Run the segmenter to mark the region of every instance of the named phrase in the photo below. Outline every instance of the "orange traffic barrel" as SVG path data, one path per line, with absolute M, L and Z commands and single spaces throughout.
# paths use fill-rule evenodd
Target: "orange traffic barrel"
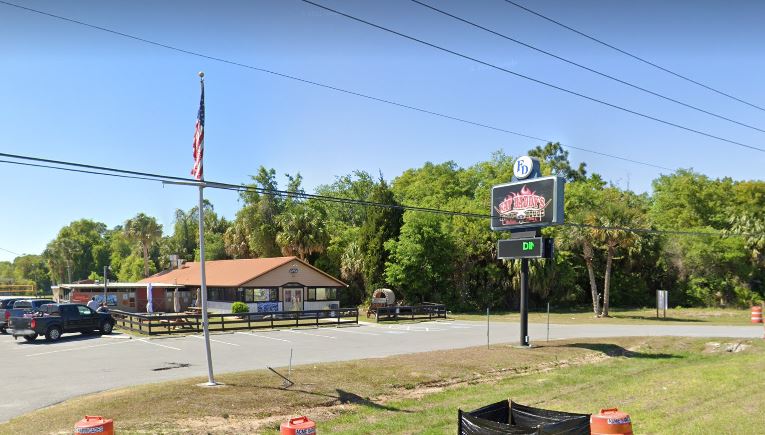
M 293 418 L 284 423 L 281 424 L 280 429 L 280 435 L 312 435 L 316 434 L 316 425 L 314 421 L 305 416 L 300 416 L 302 417 Z
M 82 420 L 78 421 L 75 426 L 75 434 L 93 434 L 112 435 L 114 434 L 113 425 L 113 419 L 105 419 L 100 416 L 85 416 Z
M 751 322 L 754 323 L 763 323 L 763 314 L 762 307 L 760 306 L 752 306 L 751 313 Z
M 599 414 L 593 414 L 590 418 L 591 435 L 604 435 L 608 434 L 633 435 L 630 416 L 627 413 L 621 412 L 616 408 L 610 408 L 608 409 L 601 409 Z

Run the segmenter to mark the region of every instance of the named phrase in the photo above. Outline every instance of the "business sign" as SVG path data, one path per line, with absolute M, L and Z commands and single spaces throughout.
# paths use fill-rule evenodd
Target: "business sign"
M 534 238 L 512 239 L 498 240 L 498 258 L 503 259 L 532 258 L 552 258 L 553 239 L 538 237 L 532 237 Z
M 514 163 L 513 167 L 513 171 L 514 175 L 517 179 L 522 180 L 527 178 L 531 175 L 534 168 L 534 161 L 528 156 L 524 156 L 518 158 Z
M 564 181 L 563 177 L 551 176 L 515 182 L 492 187 L 492 213 L 491 226 L 492 230 L 511 230 L 527 228 L 534 228 L 560 224 L 564 221 L 563 201 Z

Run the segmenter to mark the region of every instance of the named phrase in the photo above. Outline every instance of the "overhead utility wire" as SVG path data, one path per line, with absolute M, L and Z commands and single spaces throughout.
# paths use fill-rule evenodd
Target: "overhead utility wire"
M 429 110 L 383 98 L 373 96 L 294 76 L 229 60 L 187 50 L 98 26 L 84 22 L 26 7 L 0 0 L 0 4 L 18 8 L 23 10 L 80 25 L 97 30 L 189 55 L 265 73 L 319 87 L 407 109 L 451 120 L 504 133 L 536 140 L 543 142 L 554 142 L 550 140 L 513 131 L 485 123 L 474 121 Z M 654 164 L 572 145 L 560 144 L 564 147 L 650 167 L 672 171 L 676 169 Z
M 499 32 L 488 28 L 425 3 L 418 0 L 409 0 L 414 3 L 469 25 L 523 46 L 561 61 L 627 86 L 640 91 L 708 115 L 754 130 L 765 133 L 765 129 L 760 128 L 704 109 L 645 88 L 640 86 L 594 69 L 571 60 L 542 49 Z
M 749 102 L 695 80 L 680 74 L 660 65 L 615 46 L 597 38 L 580 31 L 553 19 L 510 0 L 504 0 L 508 3 L 550 22 L 578 34 L 595 42 L 619 52 L 641 62 L 663 71 L 681 79 L 697 85 L 708 90 L 724 96 L 765 112 L 765 108 Z
M 13 251 L 3 248 L 0 247 L 0 250 L 4 251 L 17 256 L 21 256 L 22 254 L 17 253 Z
M 721 141 L 747 148 L 761 152 L 765 152 L 765 148 L 761 148 L 751 145 L 733 140 L 724 138 L 716 135 L 669 121 L 593 97 L 541 80 L 508 69 L 432 43 L 414 37 L 331 8 L 314 2 L 309 0 L 300 0 L 305 3 L 381 30 L 453 55 L 497 70 L 518 77 L 573 95 L 597 103 L 647 119 Z
M 497 217 L 496 215 L 445 210 L 432 208 L 380 203 L 376 202 L 323 195 L 310 194 L 300 191 L 290 191 L 275 189 L 268 189 L 236 184 L 208 181 L 201 182 L 193 178 L 185 178 L 92 165 L 20 155 L 4 153 L 0 153 L 1 156 L 22 160 L 51 163 L 50 165 L 0 160 L 0 163 L 6 163 L 18 165 L 66 171 L 93 175 L 116 176 L 121 178 L 136 179 L 151 181 L 197 185 L 224 190 L 247 191 L 273 196 L 306 198 L 319 201 L 363 206 L 415 211 L 454 216 L 485 219 Z M 620 227 L 600 226 L 565 222 L 562 226 L 568 226 L 639 233 L 699 236 L 723 236 L 718 232 L 699 232 Z M 96 169 L 115 173 L 111 174 L 92 170 L 67 168 L 62 166 L 72 166 L 76 168 L 85 168 Z M 748 236 L 750 234 L 731 234 L 736 237 Z

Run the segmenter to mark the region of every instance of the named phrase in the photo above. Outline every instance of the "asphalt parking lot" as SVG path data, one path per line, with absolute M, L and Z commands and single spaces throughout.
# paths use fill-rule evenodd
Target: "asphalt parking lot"
M 69 334 L 56 343 L 15 341 L 8 335 L 0 335 L 0 371 L 4 379 L 5 399 L 0 404 L 0 422 L 33 410 L 84 394 L 125 386 L 207 375 L 204 340 L 201 335 L 154 338 L 131 337 L 118 332 L 110 336 Z M 287 367 L 292 350 L 294 365 L 378 357 L 399 354 L 487 345 L 486 323 L 462 321 L 433 321 L 410 324 L 385 324 L 363 323 L 358 326 L 289 329 L 270 331 L 244 331 L 211 335 L 211 346 L 215 373 L 233 372 L 271 367 Z M 761 326 L 550 325 L 550 339 L 623 336 L 654 336 L 667 335 L 682 336 L 760 338 L 764 332 Z M 490 339 L 493 344 L 519 342 L 519 325 L 514 323 L 491 323 Z M 546 340 L 547 326 L 543 324 L 530 324 L 531 343 Z

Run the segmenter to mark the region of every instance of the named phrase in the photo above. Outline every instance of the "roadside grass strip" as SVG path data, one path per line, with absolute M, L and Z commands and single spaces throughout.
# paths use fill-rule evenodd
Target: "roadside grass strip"
M 765 340 L 667 337 L 626 337 L 595 339 L 570 339 L 541 344 L 529 350 L 506 345 L 426 352 L 342 362 L 293 366 L 290 378 L 295 384 L 287 389 L 281 387 L 281 380 L 266 369 L 218 375 L 225 388 L 202 388 L 203 377 L 131 387 L 84 396 L 26 414 L 0 425 L 0 434 L 25 433 L 68 433 L 77 417 L 95 412 L 113 419 L 118 433 L 210 434 L 278 433 L 280 424 L 297 415 L 305 415 L 316 421 L 318 434 L 400 433 L 455 434 L 458 409 L 471 410 L 508 398 L 532 406 L 572 412 L 595 413 L 602 408 L 617 407 L 631 415 L 634 433 L 681 433 L 685 434 L 762 433 L 762 417 L 765 413 L 765 390 L 759 380 L 765 368 Z M 146 406 L 148 399 L 173 406 Z

